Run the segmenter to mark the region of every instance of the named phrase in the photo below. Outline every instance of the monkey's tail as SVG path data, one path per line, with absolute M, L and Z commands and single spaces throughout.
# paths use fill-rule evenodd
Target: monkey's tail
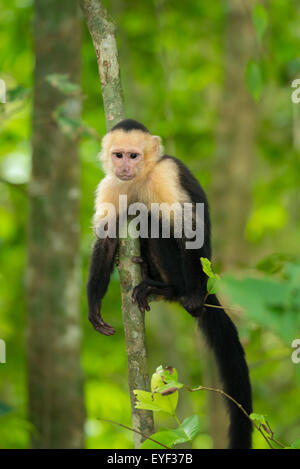
M 243 349 L 239 340 L 238 334 L 235 326 L 223 309 L 210 307 L 204 307 L 198 316 L 199 325 L 205 336 L 208 344 L 212 349 L 214 353 L 225 392 L 241 404 L 249 415 L 252 411 L 252 398 L 251 387 L 248 368 L 245 358 Z M 251 440 L 252 426 L 251 422 L 234 402 L 225 397 L 229 412 L 230 417 L 229 440 L 229 449 L 246 449 L 251 448 Z M 210 295 L 206 302 L 215 306 L 221 306 L 215 295 Z

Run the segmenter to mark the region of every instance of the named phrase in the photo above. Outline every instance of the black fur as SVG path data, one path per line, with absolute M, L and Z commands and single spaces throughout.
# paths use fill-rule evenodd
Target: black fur
M 147 267 L 147 274 L 140 285 L 136 286 L 133 292 L 133 298 L 138 304 L 141 310 L 148 310 L 147 296 L 151 294 L 161 295 L 167 300 L 179 302 L 190 314 L 196 318 L 209 346 L 213 350 L 224 387 L 224 391 L 241 404 L 248 413 L 252 412 L 251 386 L 243 349 L 240 343 L 237 331 L 233 323 L 224 310 L 204 306 L 204 301 L 207 290 L 207 277 L 202 268 L 200 257 L 211 259 L 210 230 L 210 224 L 208 202 L 204 191 L 198 182 L 182 162 L 165 154 L 162 159 L 172 159 L 178 166 L 181 184 L 188 193 L 193 203 L 204 203 L 205 229 L 204 245 L 199 249 L 185 249 L 185 239 L 165 238 L 153 238 L 141 239 L 141 256 Z M 116 249 L 115 240 L 97 240 L 91 264 L 88 288 L 88 296 L 90 313 L 96 310 L 107 289 Z M 229 447 L 233 449 L 251 447 L 251 437 L 252 427 L 251 423 L 239 408 L 231 400 L 226 399 L 230 415 Z M 135 128 L 142 130 L 143 126 L 134 121 L 128 120 L 120 123 L 114 128 L 122 128 L 128 130 Z M 221 306 L 215 295 L 211 295 L 207 298 L 206 303 Z M 103 333 L 109 335 L 106 328 Z M 96 318 L 90 317 L 91 322 Z
M 120 129 L 125 131 L 128 132 L 134 130 L 139 130 L 145 132 L 145 133 L 149 133 L 149 130 L 142 124 L 132 119 L 127 119 L 123 120 L 114 126 L 111 130 L 112 131 Z

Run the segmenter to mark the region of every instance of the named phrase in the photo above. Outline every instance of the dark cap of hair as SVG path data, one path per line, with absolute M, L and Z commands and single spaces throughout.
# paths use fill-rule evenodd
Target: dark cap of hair
M 142 124 L 132 119 L 126 119 L 121 121 L 112 128 L 111 131 L 117 130 L 120 129 L 126 131 L 124 132 L 128 132 L 132 130 L 139 130 L 146 133 L 150 133 L 148 129 Z

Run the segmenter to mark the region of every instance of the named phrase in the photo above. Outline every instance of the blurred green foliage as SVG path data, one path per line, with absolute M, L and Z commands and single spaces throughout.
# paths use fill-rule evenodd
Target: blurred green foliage
M 280 440 L 293 441 L 300 436 L 300 367 L 291 362 L 291 340 L 299 335 L 299 293 L 300 267 L 295 259 L 300 253 L 299 239 L 300 233 L 300 147 L 300 124 L 299 109 L 290 103 L 291 81 L 300 74 L 299 43 L 300 5 L 295 1 L 273 0 L 268 3 L 267 13 L 259 6 L 251 13 L 258 38 L 257 55 L 245 71 L 245 85 L 257 98 L 259 109 L 259 130 L 256 143 L 257 158 L 251 210 L 245 234 L 250 244 L 253 260 L 241 277 L 225 276 L 224 301 L 242 306 L 247 313 L 232 312 L 233 318 L 238 325 L 249 363 L 253 385 L 255 410 L 266 415 Z M 114 0 L 106 3 L 119 26 L 118 39 L 122 76 L 128 115 L 142 121 L 154 133 L 162 136 L 167 151 L 183 159 L 209 193 L 213 176 L 216 133 L 224 79 L 224 32 L 226 24 L 227 2 L 209 2 L 194 0 L 175 2 L 152 0 L 148 2 Z M 8 91 L 6 104 L 0 104 L 1 133 L 0 138 L 0 285 L 0 337 L 7 343 L 7 364 L 0 364 L 0 448 L 28 448 L 31 426 L 27 418 L 27 399 L 25 281 L 27 208 L 26 185 L 30 176 L 31 154 L 31 115 L 34 57 L 32 43 L 32 0 L 0 0 L 0 78 L 5 80 Z M 95 54 L 88 32 L 84 27 L 82 54 L 83 125 L 87 129 L 81 143 L 82 187 L 81 214 L 82 300 L 81 304 L 83 333 L 82 364 L 85 373 L 86 443 L 87 448 L 132 448 L 131 433 L 97 419 L 106 418 L 130 425 L 130 404 L 127 386 L 127 366 L 121 316 L 121 307 L 118 274 L 114 273 L 103 307 L 103 315 L 116 326 L 117 334 L 109 338 L 97 335 L 88 322 L 84 285 L 86 281 L 90 250 L 93 239 L 91 227 L 95 190 L 102 174 L 97 158 L 100 143 L 94 134 L 105 135 L 105 123 Z M 146 317 L 150 369 L 155 369 L 158 363 L 177 367 L 182 380 L 196 386 L 202 383 L 203 377 L 199 341 L 193 320 L 177 306 L 157 303 Z M 199 433 L 192 443 L 195 448 L 212 446 L 208 430 L 208 416 L 205 394 L 196 393 L 179 400 L 178 416 L 199 414 Z M 255 270 L 255 261 L 278 252 L 274 266 L 268 257 Z M 254 446 L 263 448 L 267 445 L 258 434 L 254 436 Z M 157 423 L 163 427 L 170 417 L 161 417 Z M 278 258 L 288 262 L 282 268 Z

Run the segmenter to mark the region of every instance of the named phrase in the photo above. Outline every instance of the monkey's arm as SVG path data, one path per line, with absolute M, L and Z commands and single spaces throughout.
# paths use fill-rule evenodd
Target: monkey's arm
M 95 329 L 99 332 L 107 336 L 115 334 L 115 329 L 103 320 L 101 314 L 101 302 L 107 290 L 110 279 L 110 276 L 114 266 L 114 261 L 118 244 L 118 239 L 112 239 L 108 237 L 104 239 L 97 239 L 94 245 L 90 264 L 89 275 L 87 286 L 87 293 L 89 313 L 89 319 Z

